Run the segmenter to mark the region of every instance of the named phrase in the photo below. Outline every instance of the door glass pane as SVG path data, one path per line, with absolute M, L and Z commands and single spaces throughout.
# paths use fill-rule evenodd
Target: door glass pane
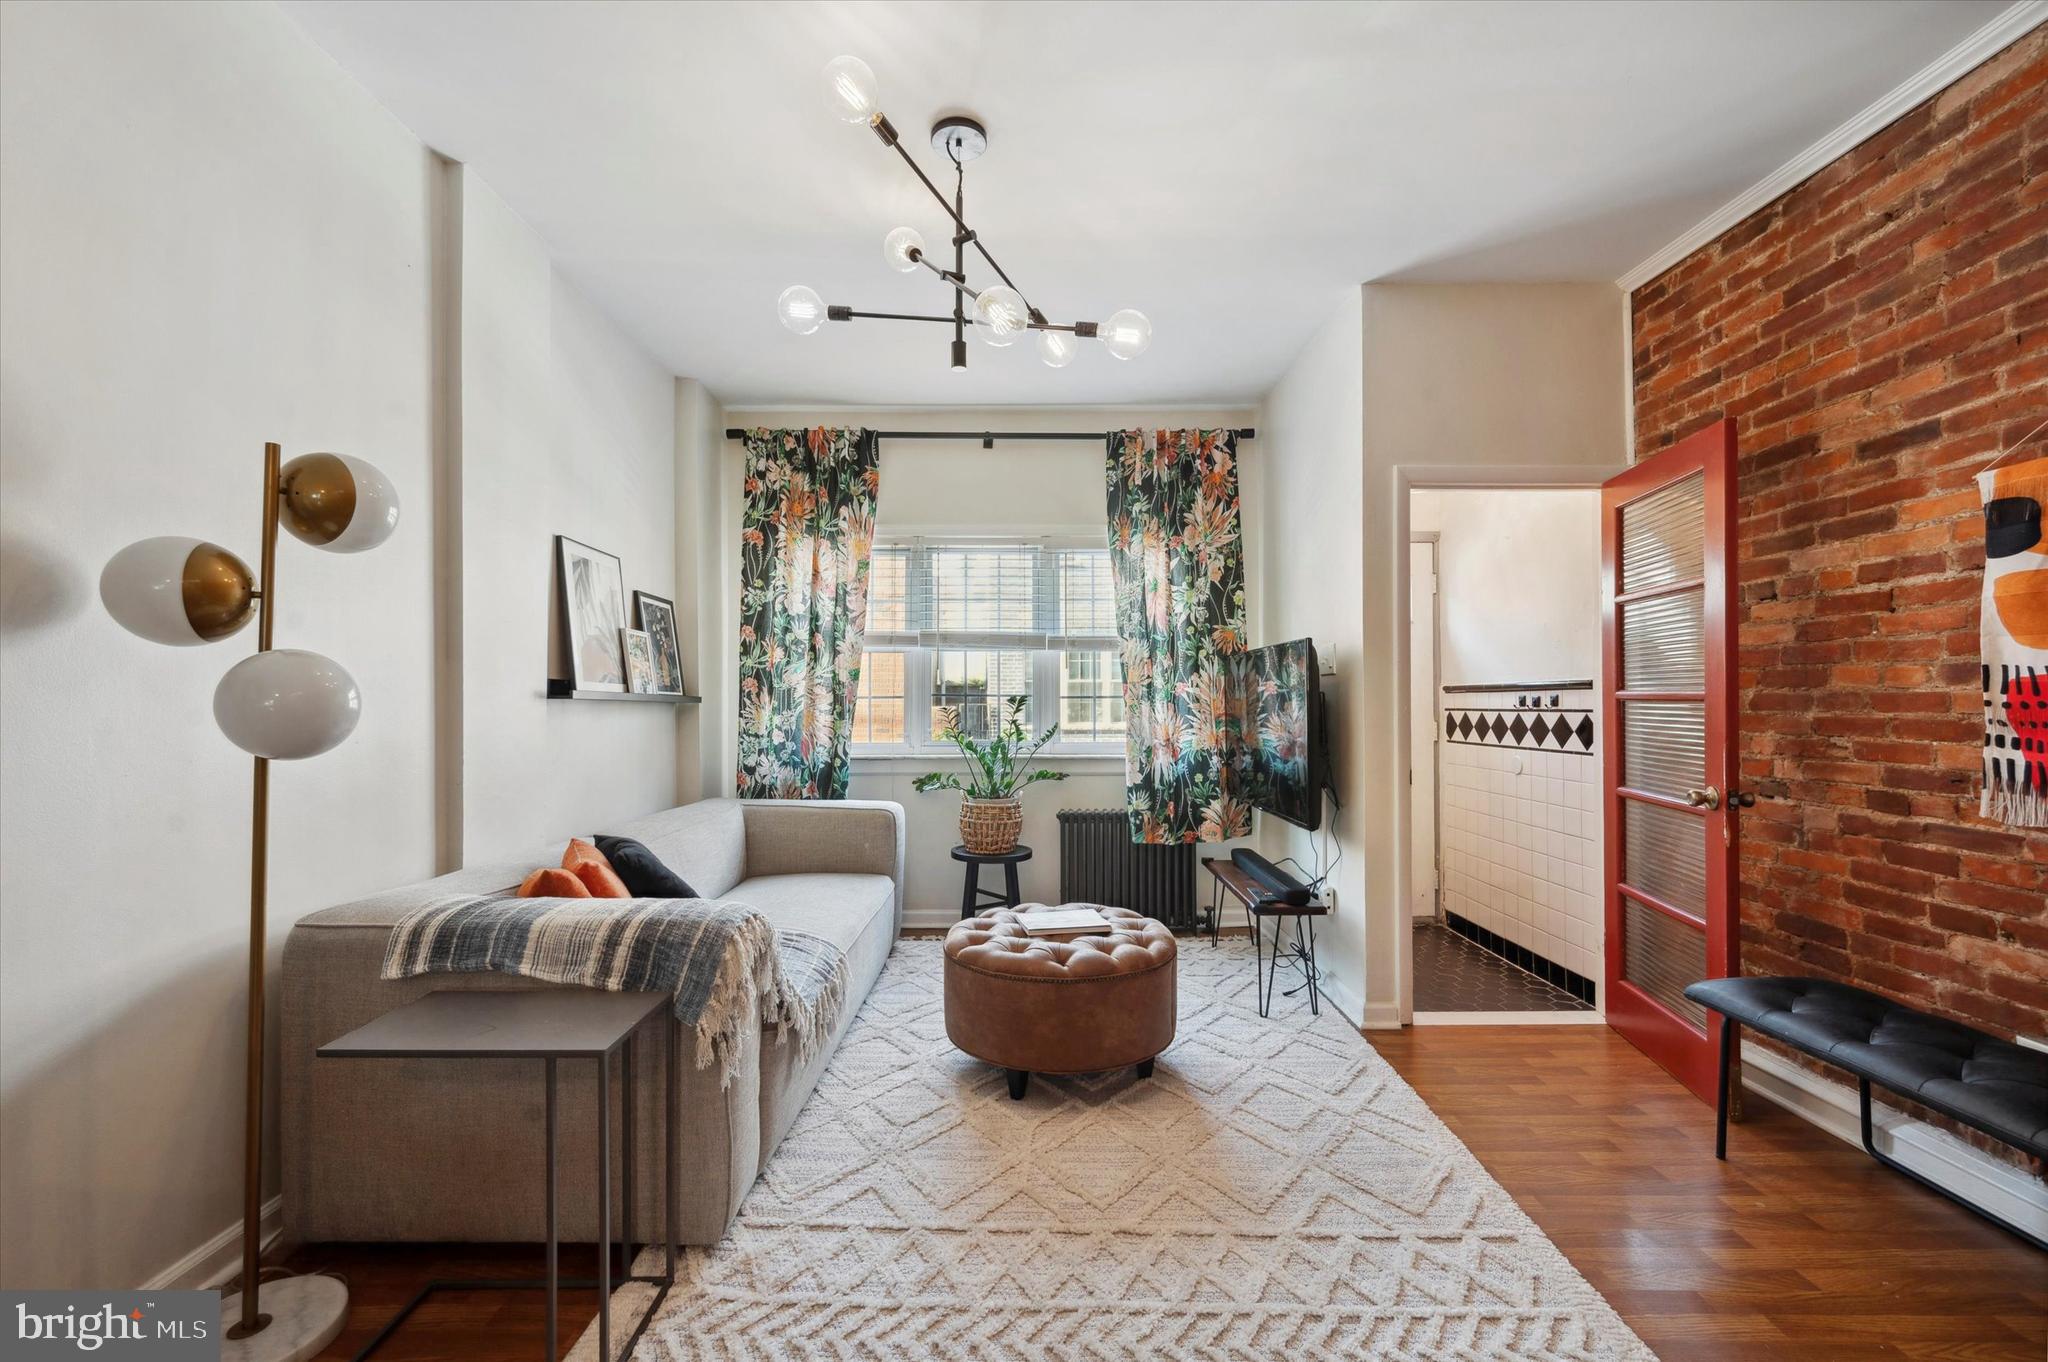
M 1705 686 L 1703 608 L 1703 594 L 1697 590 L 1620 605 L 1624 690 L 1701 691 Z
M 1624 896 L 1622 900 L 1624 941 L 1622 977 L 1704 1032 L 1706 1022 L 1704 1009 L 1682 996 L 1684 987 L 1706 977 L 1706 939 L 1704 933 Z
M 1706 820 L 1700 816 L 1636 800 L 1624 799 L 1624 881 L 1660 900 L 1704 920 L 1706 904 L 1705 873 Z
M 1697 472 L 1621 508 L 1621 592 L 1627 593 L 1672 582 L 1702 578 L 1704 569 L 1704 474 Z
M 1634 789 L 1682 799 L 1688 789 L 1704 786 L 1704 704 L 1696 702 L 1624 701 L 1623 705 L 1624 751 L 1622 782 Z

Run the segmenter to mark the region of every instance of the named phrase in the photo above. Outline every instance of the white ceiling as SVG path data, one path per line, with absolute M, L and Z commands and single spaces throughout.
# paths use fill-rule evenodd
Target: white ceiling
M 1612 280 L 1927 64 L 2006 7 L 2003 0 L 1763 3 L 868 3 L 636 4 L 287 0 L 286 11 L 429 145 L 472 166 L 545 238 L 561 269 L 676 373 L 698 378 L 727 403 L 1210 404 L 1254 399 L 1269 387 L 1347 287 L 1366 280 Z M 891 273 L 879 258 L 884 232 L 906 222 L 940 244 L 947 221 L 909 172 L 863 128 L 832 120 L 823 107 L 818 68 L 839 52 L 860 55 L 877 73 L 883 108 L 936 179 L 925 130 L 939 114 L 970 111 L 988 123 L 991 150 L 968 170 L 968 219 L 1034 301 L 1057 320 L 1095 319 L 1128 305 L 1151 316 L 1156 338 L 1144 357 L 1121 363 L 1091 343 L 1065 371 L 1044 367 L 1030 345 L 973 348 L 965 374 L 946 369 L 948 331 L 936 325 L 854 321 L 798 338 L 778 326 L 773 301 L 793 281 L 860 309 L 934 313 L 950 306 L 937 279 Z

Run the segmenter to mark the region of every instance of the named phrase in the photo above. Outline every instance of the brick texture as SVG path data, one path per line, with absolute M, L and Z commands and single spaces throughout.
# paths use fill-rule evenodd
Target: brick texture
M 2031 34 L 1633 294 L 1633 383 L 1638 457 L 1726 416 L 1736 419 L 1740 460 L 1742 775 L 1762 798 L 1743 824 L 1741 903 L 1744 972 L 1809 974 L 1847 981 L 2006 1034 L 2048 1035 L 2048 832 L 2004 829 L 1976 816 L 1982 729 L 1978 610 L 1983 565 L 1981 513 L 1973 478 L 1990 456 L 2048 417 L 2048 29 Z

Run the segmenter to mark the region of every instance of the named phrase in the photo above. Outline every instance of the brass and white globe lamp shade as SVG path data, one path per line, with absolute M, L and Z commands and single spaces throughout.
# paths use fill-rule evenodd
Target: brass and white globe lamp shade
M 116 553 L 100 575 L 100 594 L 107 611 L 125 629 L 154 643 L 191 647 L 228 639 L 257 620 L 257 651 L 231 667 L 218 684 L 213 703 L 215 721 L 231 742 L 254 756 L 245 1111 L 242 1291 L 223 1300 L 223 1359 L 233 1362 L 299 1362 L 320 1352 L 338 1333 L 346 1317 L 347 1290 L 338 1279 L 320 1275 L 260 1279 L 264 1033 L 269 761 L 316 757 L 347 739 L 361 717 L 361 694 L 346 668 L 317 652 L 272 648 L 276 549 L 280 525 L 303 543 L 331 552 L 352 553 L 373 548 L 394 533 L 400 502 L 389 480 L 373 465 L 348 455 L 312 452 L 283 463 L 279 445 L 265 445 L 262 537 L 258 571 L 218 543 L 169 535 L 137 541 Z

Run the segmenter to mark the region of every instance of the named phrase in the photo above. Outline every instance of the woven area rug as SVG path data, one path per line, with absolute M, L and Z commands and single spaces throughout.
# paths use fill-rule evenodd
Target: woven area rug
M 1412 1090 L 1337 1014 L 1311 1018 L 1299 994 L 1258 1018 L 1249 943 L 1182 941 L 1178 1037 L 1147 1080 L 1129 1071 L 1079 1078 L 1033 1078 L 1025 1101 L 1009 1101 L 1002 1073 L 954 1051 L 944 1035 L 938 941 L 901 942 L 815 1091 L 720 1246 L 687 1252 L 677 1285 L 635 1352 L 642 1361 L 785 1359 L 1052 1359 L 1346 1359 L 1653 1359 L 1653 1355 Z M 615 1296 L 614 1319 L 628 1333 L 649 1290 L 631 1286 Z M 594 1333 L 586 1333 L 575 1356 L 594 1359 Z

